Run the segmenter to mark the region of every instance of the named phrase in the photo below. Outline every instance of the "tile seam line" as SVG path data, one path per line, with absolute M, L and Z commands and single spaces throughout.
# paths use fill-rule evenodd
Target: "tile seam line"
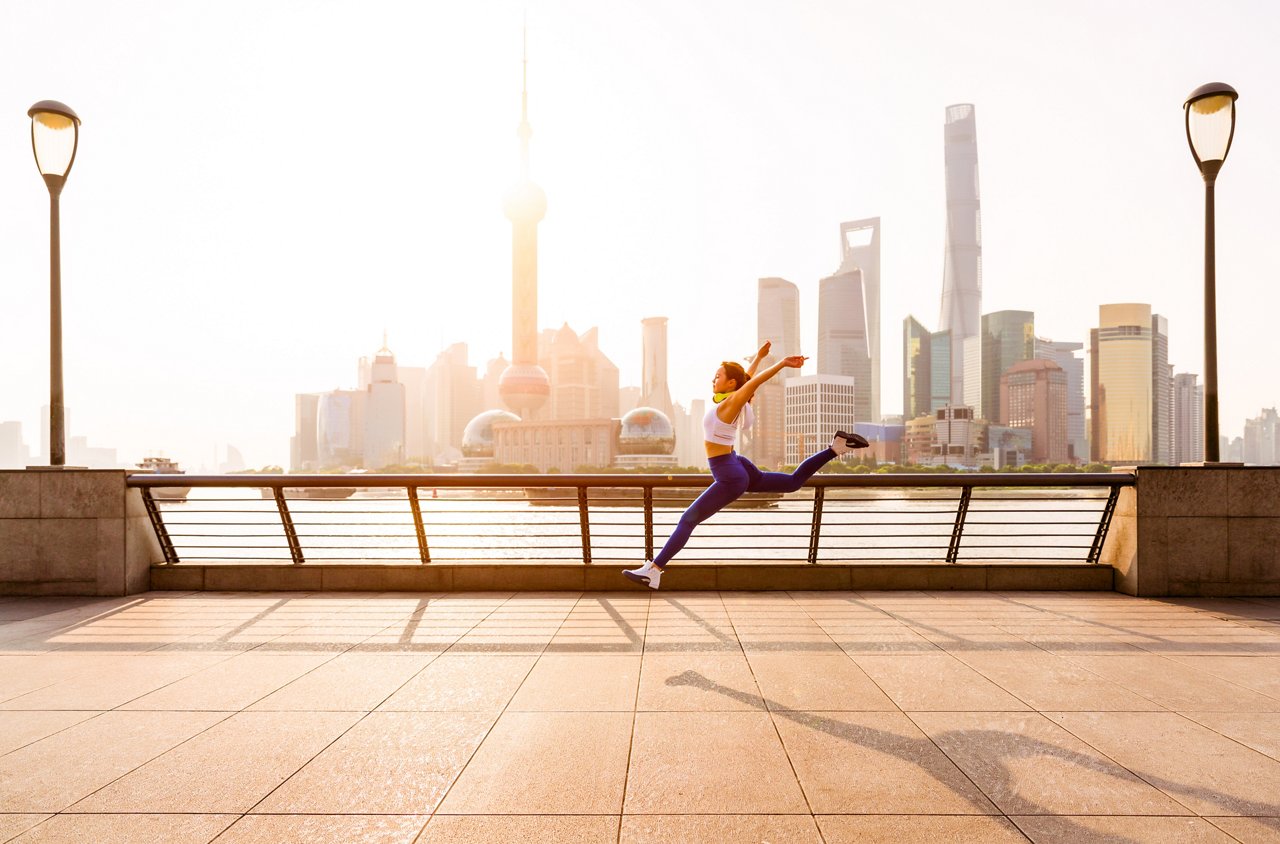
M 995 809 L 999 816 L 1004 818 L 1012 825 L 1016 828 L 1016 825 L 1012 821 L 991 796 L 986 793 L 970 776 L 967 771 L 960 767 L 934 740 L 926 731 L 924 731 L 910 714 L 899 706 L 892 696 L 887 693 L 876 680 L 857 663 L 856 659 L 841 647 L 841 652 L 853 663 L 856 668 L 864 674 L 873 685 L 894 705 L 898 712 L 904 716 L 920 734 L 924 736 L 934 747 L 966 780 L 970 782 L 974 789 L 986 799 L 993 809 Z M 805 609 L 806 615 L 809 611 L 799 602 L 795 600 L 794 596 L 788 593 L 789 597 L 798 605 Z M 839 645 L 824 628 L 824 632 L 838 648 Z M 1017 700 L 1021 701 L 1006 690 L 1004 690 Z M 997 684 L 998 688 L 1004 689 Z M 988 677 L 988 682 L 992 682 Z M 952 656 L 953 660 L 956 657 Z M 771 712 L 771 718 L 773 717 Z
M 248 808 L 243 814 L 246 816 L 254 813 L 253 811 L 282 787 L 289 782 L 323 753 L 345 736 L 358 725 L 367 719 L 372 710 L 364 712 L 363 716 L 354 720 L 347 728 L 343 730 L 314 754 L 299 766 L 287 777 L 271 789 Z M 379 634 L 375 633 L 366 637 L 363 641 L 367 641 Z M 322 595 L 323 593 L 318 592 L 308 594 Z M 496 610 L 496 606 L 486 617 Z M 349 648 L 340 653 L 345 653 Z M 355 647 L 354 643 L 351 647 Z
M 615 844 L 621 844 L 623 824 L 623 819 L 626 814 L 626 803 L 631 763 L 634 747 L 637 717 L 639 712 L 639 700 L 641 680 L 644 668 L 644 660 L 647 649 L 649 625 L 654 596 L 650 595 L 645 598 L 645 625 L 641 642 L 640 659 L 637 667 L 636 686 L 631 712 L 631 723 L 629 732 L 627 754 L 618 817 L 618 831 L 615 840 Z
M 718 593 L 736 643 L 759 694 L 761 708 L 773 729 L 780 748 L 782 749 L 795 783 L 802 797 L 813 827 L 818 833 L 819 840 L 825 844 L 826 838 L 817 822 L 810 798 L 799 776 L 794 763 L 788 750 L 754 669 L 738 634 L 732 614 L 724 603 L 724 594 Z M 786 591 L 787 600 L 794 604 L 795 600 L 790 591 Z
M 437 809 L 444 804 L 447 798 L 490 736 L 495 726 L 507 712 L 511 704 L 544 654 L 572 611 L 571 606 L 557 626 L 556 632 L 550 636 L 513 690 L 511 695 L 486 729 L 482 737 L 448 785 L 428 814 L 428 819 L 413 841 L 419 841 L 429 827 Z M 522 592 L 514 591 L 481 621 L 485 620 L 520 596 Z M 585 591 L 579 591 L 574 606 L 580 601 Z

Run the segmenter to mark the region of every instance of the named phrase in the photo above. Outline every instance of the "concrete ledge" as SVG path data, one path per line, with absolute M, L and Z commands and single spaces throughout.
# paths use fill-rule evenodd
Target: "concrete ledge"
M 399 565 L 365 564 L 282 564 L 156 565 L 150 570 L 152 590 L 269 591 L 447 591 L 595 591 L 644 590 L 620 576 L 620 569 L 633 563 L 565 564 L 526 564 L 514 563 Z M 797 591 L 926 589 L 933 590 L 1042 590 L 1109 591 L 1113 589 L 1113 570 L 1110 566 L 1082 564 L 820 564 L 697 564 L 673 565 L 662 591 Z

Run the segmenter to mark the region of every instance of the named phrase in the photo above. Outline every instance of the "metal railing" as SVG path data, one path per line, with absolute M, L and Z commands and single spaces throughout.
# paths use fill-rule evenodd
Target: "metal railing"
M 139 489 L 167 562 L 398 562 L 536 560 L 570 562 L 652 559 L 658 539 L 663 541 L 687 504 L 712 482 L 710 475 L 187 475 L 134 473 L 126 483 Z M 1098 562 L 1121 488 L 1135 483 L 1130 473 L 871 474 L 814 476 L 801 491 L 786 496 L 749 494 L 699 527 L 679 558 L 683 561 L 932 562 Z

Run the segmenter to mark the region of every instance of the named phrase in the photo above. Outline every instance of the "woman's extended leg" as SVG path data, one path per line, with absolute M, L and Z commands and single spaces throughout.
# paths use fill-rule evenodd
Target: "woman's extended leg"
M 750 481 L 746 491 L 753 492 L 793 492 L 801 488 L 807 480 L 823 466 L 838 455 L 833 449 L 828 448 L 811 456 L 801 463 L 793 473 L 763 472 L 747 461 L 749 466 L 748 472 Z
M 736 499 L 747 489 L 749 481 L 746 473 L 735 461 L 731 464 L 725 463 L 719 467 L 713 466 L 714 483 L 690 505 L 682 515 L 661 551 L 655 557 L 653 563 L 660 568 L 664 567 L 686 544 L 694 528 Z

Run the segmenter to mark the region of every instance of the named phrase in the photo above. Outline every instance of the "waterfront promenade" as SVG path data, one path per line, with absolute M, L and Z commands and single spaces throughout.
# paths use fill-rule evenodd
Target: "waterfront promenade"
M 1280 599 L 1142 599 L 1111 593 L 950 592 L 313 594 L 152 592 L 123 598 L 0 599 L 0 842 L 488 842 L 1217 841 L 1280 841 Z

